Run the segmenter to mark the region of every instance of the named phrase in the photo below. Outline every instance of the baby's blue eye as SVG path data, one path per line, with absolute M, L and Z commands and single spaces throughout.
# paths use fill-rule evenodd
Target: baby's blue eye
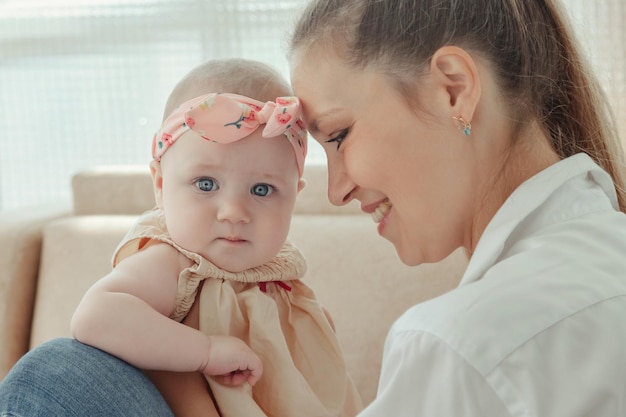
M 198 188 L 202 191 L 214 191 L 218 189 L 217 183 L 216 183 L 214 179 L 210 178 L 199 178 L 195 183 Z
M 257 184 L 252 187 L 251 191 L 253 195 L 260 196 L 267 196 L 274 192 L 274 187 L 268 184 Z

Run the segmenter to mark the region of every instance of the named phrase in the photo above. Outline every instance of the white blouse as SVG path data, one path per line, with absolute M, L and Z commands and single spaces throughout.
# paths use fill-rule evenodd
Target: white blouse
M 479 242 L 458 288 L 441 296 L 412 307 L 392 327 L 386 340 L 378 396 L 359 417 L 495 417 L 499 416 L 568 417 L 586 416 L 601 417 L 626 416 L 626 215 L 618 210 L 614 187 L 609 176 L 585 154 L 579 154 L 559 162 L 526 181 L 510 196 L 488 225 Z

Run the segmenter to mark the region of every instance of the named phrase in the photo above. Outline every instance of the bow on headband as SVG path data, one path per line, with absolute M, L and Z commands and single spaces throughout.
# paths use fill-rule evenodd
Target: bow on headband
M 152 147 L 152 155 L 155 160 L 159 161 L 168 148 L 184 133 L 191 129 L 205 139 L 223 144 L 231 143 L 242 139 L 253 133 L 260 125 L 265 124 L 262 134 L 266 139 L 284 134 L 293 146 L 300 176 L 302 176 L 304 165 L 304 161 L 307 151 L 306 132 L 300 116 L 301 112 L 299 99 L 295 97 L 278 97 L 275 102 L 269 101 L 265 103 L 243 96 L 229 93 L 213 93 L 193 98 L 177 107 L 165 121 L 154 137 Z

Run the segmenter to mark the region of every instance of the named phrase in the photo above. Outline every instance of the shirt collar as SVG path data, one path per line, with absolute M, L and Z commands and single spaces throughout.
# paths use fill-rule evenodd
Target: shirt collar
M 559 188 L 576 179 L 580 181 L 591 181 L 600 188 L 606 197 L 601 203 L 606 204 L 607 198 L 614 210 L 618 210 L 617 196 L 611 177 L 586 154 L 580 153 L 563 160 L 549 167 L 530 178 L 520 185 L 509 197 L 491 220 L 484 231 L 469 262 L 459 285 L 464 285 L 475 281 L 481 278 L 489 268 L 493 266 L 501 255 L 508 240 L 515 229 L 527 218 L 548 202 Z

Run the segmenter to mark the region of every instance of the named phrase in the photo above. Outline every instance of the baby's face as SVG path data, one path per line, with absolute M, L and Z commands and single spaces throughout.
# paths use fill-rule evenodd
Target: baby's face
M 157 204 L 164 212 L 168 230 L 173 240 L 185 249 L 199 254 L 221 268 L 233 272 L 237 272 L 260 265 L 274 258 L 286 240 L 297 194 L 301 187 L 293 147 L 283 135 L 268 139 L 261 136 L 262 129 L 258 129 L 253 134 L 241 140 L 228 144 L 220 144 L 203 139 L 192 131 L 185 132 L 161 159 L 162 183 L 156 185 Z

